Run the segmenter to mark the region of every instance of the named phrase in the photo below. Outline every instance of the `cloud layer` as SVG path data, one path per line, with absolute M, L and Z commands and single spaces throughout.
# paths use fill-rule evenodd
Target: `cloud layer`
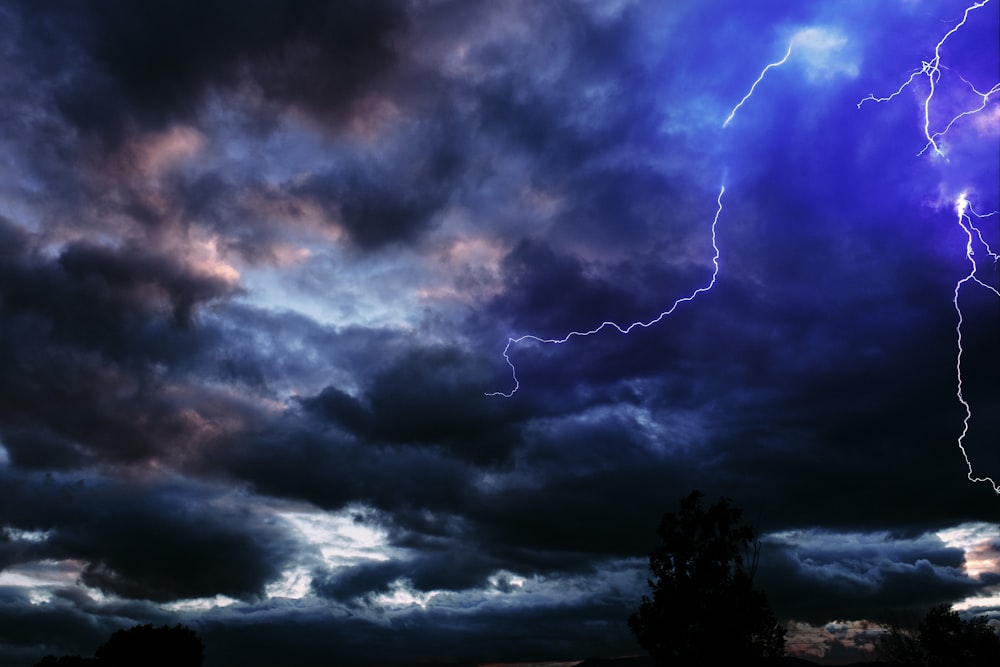
M 997 321 L 996 224 L 998 168 L 997 96 L 976 94 L 995 87 L 997 2 L 976 9 L 944 47 L 932 105 L 921 65 L 966 6 L 848 2 L 832 7 L 644 2 L 64 2 L 30 3 L 0 1 L 5 40 L 0 91 L 0 663 L 29 666 L 46 653 L 89 653 L 115 629 L 138 623 L 188 623 L 205 638 L 211 666 L 292 662 L 379 665 L 577 659 L 637 652 L 624 621 L 642 596 L 658 518 L 691 489 L 732 497 L 764 534 L 760 581 L 800 654 L 831 659 L 866 653 L 877 624 L 915 615 L 933 604 L 992 599 L 998 587 L 994 489 L 966 475 L 1000 478 Z M 512 337 L 558 338 L 608 322 L 648 322 L 714 275 L 712 226 L 720 185 L 727 187 L 715 232 L 720 255 L 717 284 L 654 325 L 622 336 L 611 328 L 555 346 L 527 339 L 507 349 L 521 387 L 510 399 L 486 394 L 513 388 L 503 346 Z M 983 111 L 959 119 L 940 140 L 944 156 L 925 151 L 924 110 L 933 133 L 982 101 Z M 962 364 L 957 370 L 955 284 L 971 271 L 970 242 L 979 280 L 960 289 Z M 981 236 L 963 232 L 953 204 L 963 192 Z M 956 398 L 957 371 L 973 417 L 959 450 L 964 409 Z

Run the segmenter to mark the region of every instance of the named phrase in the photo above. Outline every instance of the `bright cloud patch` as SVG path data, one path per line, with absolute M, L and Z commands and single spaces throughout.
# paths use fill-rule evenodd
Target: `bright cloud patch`
M 821 27 L 809 27 L 796 32 L 791 38 L 792 54 L 791 62 L 798 62 L 804 67 L 808 79 L 811 83 L 820 84 L 838 76 L 857 77 L 860 71 L 857 53 L 851 49 L 849 39 L 838 31 Z

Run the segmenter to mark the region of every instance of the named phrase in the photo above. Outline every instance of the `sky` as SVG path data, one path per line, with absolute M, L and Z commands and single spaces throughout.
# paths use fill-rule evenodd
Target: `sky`
M 732 500 L 761 532 L 758 582 L 788 633 L 789 652 L 830 664 L 868 658 L 881 624 L 912 622 L 941 602 L 1000 623 L 1000 344 L 1000 109 L 999 2 L 647 0 L 488 1 L 0 0 L 0 532 L 0 664 L 27 667 L 47 654 L 89 654 L 120 627 L 185 623 L 206 642 L 206 667 L 261 664 L 406 666 L 562 661 L 640 653 L 625 623 L 644 593 L 658 519 L 693 489 Z

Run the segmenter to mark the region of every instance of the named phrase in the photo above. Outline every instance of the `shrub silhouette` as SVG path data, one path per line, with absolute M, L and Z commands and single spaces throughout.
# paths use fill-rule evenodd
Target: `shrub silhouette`
M 149 624 L 135 626 L 127 630 L 118 630 L 96 650 L 94 658 L 84 658 L 77 656 L 47 656 L 37 663 L 36 667 L 202 667 L 204 647 L 202 642 L 195 631 L 183 625 L 156 627 Z
M 127 630 L 120 630 L 114 633 L 108 641 L 97 649 L 95 656 L 102 667 L 124 667 L 128 665 L 169 665 L 173 667 L 201 667 L 203 659 L 203 644 L 194 631 L 179 624 L 173 627 L 165 627 L 155 628 L 151 625 L 140 625 Z
M 988 624 L 988 620 L 984 615 L 964 620 L 947 604 L 931 607 L 915 633 L 898 626 L 890 626 L 879 642 L 879 650 L 884 658 L 894 664 L 912 667 L 994 667 L 1000 664 L 1000 638 Z
M 658 532 L 661 542 L 649 556 L 649 566 L 653 576 L 648 581 L 653 597 L 643 596 L 639 610 L 629 618 L 628 624 L 642 648 L 648 651 L 657 665 L 745 665 L 775 660 L 784 654 L 784 630 L 777 622 L 767 603 L 765 594 L 752 588 L 759 549 L 755 528 L 741 523 L 742 512 L 724 497 L 706 510 L 702 507 L 702 493 L 695 491 L 680 501 L 680 510 L 663 515 Z
M 35 663 L 34 667 L 97 667 L 98 663 L 95 659 L 89 658 L 84 658 L 80 656 L 63 656 L 57 657 L 49 655 L 44 657 L 40 662 Z

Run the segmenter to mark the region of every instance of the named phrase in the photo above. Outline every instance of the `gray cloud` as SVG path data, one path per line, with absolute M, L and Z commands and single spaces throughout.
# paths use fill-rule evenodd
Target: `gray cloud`
M 88 652 L 113 630 L 137 622 L 188 622 L 205 635 L 213 665 L 337 659 L 348 665 L 577 659 L 636 650 L 623 621 L 644 591 L 644 565 L 660 515 L 692 488 L 732 498 L 768 537 L 759 577 L 781 617 L 822 624 L 834 618 L 871 622 L 991 590 L 997 574 L 968 575 L 963 552 L 928 535 L 962 523 L 996 521 L 990 488 L 970 483 L 957 441 L 964 411 L 956 399 L 955 284 L 969 269 L 951 201 L 960 186 L 984 213 L 996 209 L 993 129 L 968 117 L 951 130 L 952 161 L 917 159 L 921 136 L 912 95 L 857 109 L 867 90 L 895 90 L 949 18 L 860 2 L 827 7 L 722 4 L 707 13 L 699 3 L 369 2 L 0 3 L 6 67 L 0 76 L 0 517 L 0 662 L 29 665 L 46 652 Z M 964 387 L 974 414 L 965 444 L 983 475 L 996 468 L 995 294 L 963 291 Z M 773 70 L 730 128 L 720 127 L 726 113 L 800 25 L 843 32 L 858 77 L 812 78 L 805 59 Z M 653 327 L 509 348 L 521 389 L 510 400 L 484 394 L 514 386 L 503 352 L 508 336 L 561 337 L 605 322 L 647 322 L 713 275 L 711 223 L 721 182 L 727 185 L 717 229 L 720 267 L 716 286 Z M 352 518 L 333 540 L 295 529 L 286 513 Z M 956 39 L 939 100 L 956 94 L 950 72 L 981 73 Z M 993 44 L 996 21 L 970 22 L 967 44 Z M 342 562 L 329 555 L 346 544 L 358 549 Z M 994 285 L 993 267 L 984 261 L 978 276 Z M 983 224 L 984 239 L 997 248 L 994 226 Z

